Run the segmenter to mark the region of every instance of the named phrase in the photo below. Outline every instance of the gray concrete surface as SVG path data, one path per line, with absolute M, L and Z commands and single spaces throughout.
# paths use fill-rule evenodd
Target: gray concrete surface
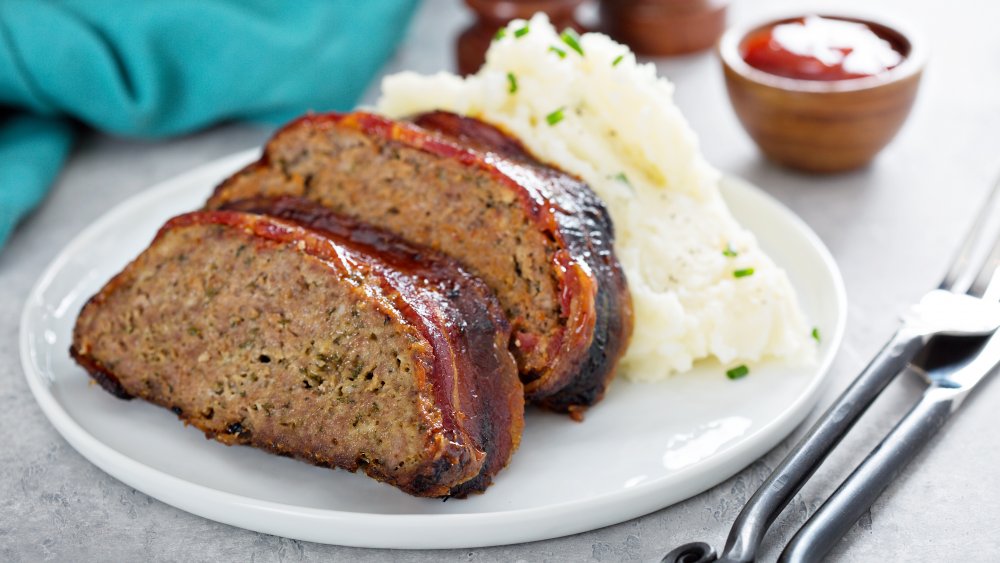
M 43 206 L 18 229 L 8 247 L 0 251 L 0 493 L 0 561 L 479 561 L 655 561 L 678 543 L 702 539 L 720 546 L 741 506 L 788 449 L 787 441 L 733 478 L 690 500 L 632 521 L 578 535 L 525 545 L 435 552 L 379 551 L 310 544 L 244 531 L 184 513 L 121 484 L 88 463 L 62 440 L 34 403 L 23 377 L 17 355 L 18 319 L 26 294 L 45 266 L 71 238 L 109 208 L 150 185 L 205 162 L 260 143 L 268 131 L 250 126 L 227 126 L 187 137 L 155 143 L 91 136 L 82 143 Z M 660 70 L 677 83 L 677 100 L 698 133 L 709 160 L 725 171 L 745 177 L 783 201 L 813 227 L 833 252 L 846 278 L 850 307 L 848 333 L 823 400 L 826 404 L 860 370 L 894 328 L 896 312 L 936 282 L 986 191 L 1000 172 L 1000 34 L 996 33 L 1000 4 L 984 1 L 948 4 L 927 1 L 885 0 L 874 5 L 859 0 L 836 3 L 838 11 L 855 7 L 905 17 L 921 27 L 932 42 L 933 55 L 916 108 L 899 138 L 866 170 L 830 177 L 811 177 L 779 169 L 762 160 L 737 123 L 726 100 L 718 65 L 711 53 L 659 62 Z M 1000 486 L 997 479 L 1000 381 L 993 381 L 977 394 L 837 546 L 832 561 L 1000 561 Z M 773 561 L 787 539 L 917 397 L 921 387 L 913 380 L 894 383 L 854 432 L 778 520 L 767 540 L 762 561 Z M 429 71 L 451 67 L 451 40 L 466 21 L 457 0 L 427 0 L 400 52 L 389 68 Z M 775 10 L 796 9 L 796 1 L 736 1 L 730 21 L 744 21 Z

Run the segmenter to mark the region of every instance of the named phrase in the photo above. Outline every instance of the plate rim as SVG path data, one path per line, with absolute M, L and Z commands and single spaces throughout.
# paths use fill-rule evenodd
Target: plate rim
M 837 322 L 809 382 L 788 408 L 733 446 L 714 456 L 710 467 L 692 467 L 645 481 L 639 486 L 573 501 L 515 510 L 454 514 L 378 514 L 299 506 L 230 493 L 177 477 L 134 459 L 101 441 L 78 424 L 53 395 L 45 374 L 34 368 L 35 346 L 28 328 L 33 308 L 43 302 L 42 295 L 76 251 L 95 233 L 136 207 L 198 177 L 226 168 L 234 171 L 256 159 L 261 149 L 250 149 L 216 159 L 158 183 L 118 203 L 78 233 L 59 252 L 30 290 L 20 317 L 19 344 L 22 369 L 35 400 L 56 430 L 78 453 L 105 472 L 129 486 L 174 507 L 205 518 L 246 529 L 307 541 L 355 547 L 410 549 L 472 548 L 528 542 L 567 536 L 630 520 L 672 505 L 703 492 L 739 472 L 790 435 L 805 420 L 829 379 L 830 369 L 841 346 L 847 322 L 847 298 L 842 274 L 825 244 L 801 218 L 774 197 L 746 180 L 726 174 L 719 183 L 732 189 L 741 190 L 779 213 L 817 254 L 833 284 Z M 672 485 L 695 469 L 713 475 L 710 485 Z M 290 525 L 290 520 L 331 526 L 334 537 Z M 584 510 L 601 515 L 585 519 L 553 518 Z M 446 539 L 422 533 L 433 526 L 449 530 Z M 775 426 L 788 426 L 788 431 L 775 431 Z M 368 533 L 357 533 L 368 527 Z

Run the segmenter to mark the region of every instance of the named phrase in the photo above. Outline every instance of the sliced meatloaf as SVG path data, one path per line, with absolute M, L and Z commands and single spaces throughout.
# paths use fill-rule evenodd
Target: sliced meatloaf
M 293 221 L 233 211 L 197 212 L 175 217 L 162 228 L 152 244 L 85 305 L 75 325 L 71 354 L 107 390 L 122 398 L 138 397 L 173 410 L 180 418 L 225 444 L 246 444 L 319 465 L 357 470 L 418 496 L 460 496 L 484 490 L 517 448 L 523 425 L 523 391 L 508 346 L 510 328 L 490 290 L 450 260 L 410 247 L 381 232 L 339 218 L 327 210 L 308 212 L 308 205 L 287 202 L 284 208 L 312 214 L 314 228 Z
M 207 204 L 208 209 L 224 208 L 242 199 L 288 195 L 309 199 L 337 212 L 377 225 L 407 240 L 454 257 L 488 284 L 496 293 L 513 327 L 511 344 L 529 400 L 545 407 L 577 415 L 602 397 L 631 331 L 631 308 L 625 278 L 613 252 L 613 229 L 606 209 L 589 187 L 579 180 L 537 161 L 515 140 L 483 122 L 446 113 L 427 114 L 405 123 L 361 112 L 306 116 L 284 127 L 267 145 L 262 158 L 220 185 Z

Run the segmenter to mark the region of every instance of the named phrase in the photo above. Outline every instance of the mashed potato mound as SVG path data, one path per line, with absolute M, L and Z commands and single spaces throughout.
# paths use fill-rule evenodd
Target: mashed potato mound
M 565 41 L 541 14 L 529 21 L 513 21 L 503 36 L 493 42 L 482 70 L 466 79 L 444 73 L 426 77 L 406 72 L 385 78 L 378 110 L 394 118 L 439 109 L 475 117 L 513 133 L 537 157 L 583 178 L 607 204 L 616 231 L 616 251 L 628 279 L 637 318 L 633 338 L 622 364 L 624 376 L 637 380 L 656 380 L 691 368 L 694 361 L 712 356 L 728 366 L 770 359 L 799 363 L 812 360 L 816 347 L 787 275 L 761 251 L 753 235 L 735 222 L 718 191 L 719 174 L 702 159 L 695 136 L 672 100 L 673 87 L 649 64 L 638 64 L 632 52 L 604 35 L 593 33 Z

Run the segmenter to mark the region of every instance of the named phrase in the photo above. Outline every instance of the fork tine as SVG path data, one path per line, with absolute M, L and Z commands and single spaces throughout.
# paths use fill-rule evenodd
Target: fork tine
M 939 287 L 957 293 L 972 293 L 976 291 L 980 294 L 985 291 L 986 285 L 984 281 L 977 287 L 977 279 L 991 274 L 998 258 L 1000 239 L 1000 181 L 998 181 L 991 191 L 975 220 L 972 227 Z M 988 267 L 992 263 L 994 267 Z
M 997 265 L 991 278 L 982 296 L 982 300 L 993 302 L 1000 301 L 1000 265 Z
M 996 294 L 997 292 L 996 288 L 1000 283 L 996 283 L 997 273 L 1000 269 L 1000 237 L 995 242 L 991 252 L 987 255 L 983 264 L 968 290 L 968 294 L 978 297 L 987 298 L 987 293 L 993 294 L 990 300 L 997 300 Z

